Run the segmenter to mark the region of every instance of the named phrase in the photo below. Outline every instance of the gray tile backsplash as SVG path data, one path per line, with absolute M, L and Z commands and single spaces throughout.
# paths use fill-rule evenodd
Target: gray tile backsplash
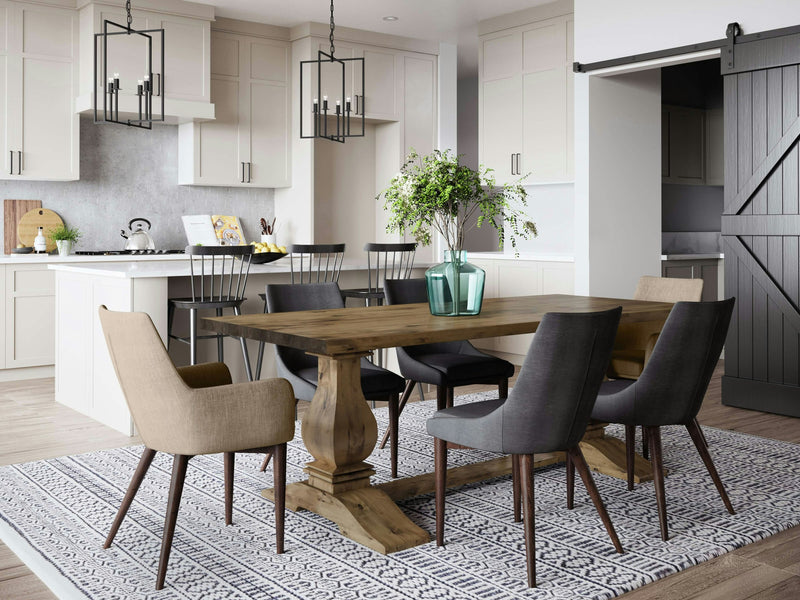
M 95 125 L 90 117 L 82 116 L 81 120 L 80 151 L 80 181 L 70 182 L 3 181 L 0 186 L 4 199 L 41 199 L 43 207 L 56 211 L 68 225 L 78 226 L 84 235 L 77 249 L 124 249 L 125 240 L 120 237 L 120 232 L 133 217 L 144 217 L 152 222 L 152 232 L 157 248 L 182 248 L 187 244 L 180 216 L 187 214 L 225 214 L 239 216 L 248 242 L 259 235 L 258 221 L 262 216 L 270 220 L 274 214 L 273 189 L 178 186 L 178 128 L 174 126 L 155 126 L 152 131 L 139 130 L 111 124 Z
M 662 232 L 662 254 L 696 254 L 717 253 L 722 252 L 721 232 Z

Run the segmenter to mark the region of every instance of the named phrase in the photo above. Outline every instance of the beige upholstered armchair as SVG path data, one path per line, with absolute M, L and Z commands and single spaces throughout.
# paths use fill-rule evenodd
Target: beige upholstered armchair
M 608 375 L 611 379 L 638 379 L 654 347 L 663 324 L 663 320 L 653 322 L 631 323 L 621 323 L 618 329 Z M 691 301 L 701 301 L 703 286 L 703 279 L 687 279 L 644 276 L 639 279 L 633 298 L 635 300 L 666 302 Z
M 144 443 L 145 449 L 112 526 L 104 547 L 110 546 L 156 453 L 165 452 L 174 455 L 172 477 L 156 584 L 156 590 L 163 587 L 188 461 L 194 455 L 224 453 L 226 525 L 232 522 L 232 507 L 234 453 L 241 451 L 274 451 L 276 542 L 277 553 L 283 553 L 286 456 L 286 443 L 293 438 L 295 401 L 291 385 L 283 378 L 232 385 L 229 371 L 223 363 L 203 364 L 175 369 L 149 316 L 144 313 L 110 311 L 101 305 L 99 315 L 112 362 L 135 424 Z

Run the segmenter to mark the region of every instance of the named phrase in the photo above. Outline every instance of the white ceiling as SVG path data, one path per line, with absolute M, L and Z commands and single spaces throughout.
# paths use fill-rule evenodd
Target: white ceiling
M 546 3 L 553 0 L 335 0 L 335 22 L 337 26 L 347 27 L 403 36 L 459 44 L 459 68 L 477 69 L 477 23 L 482 20 Z M 193 0 L 196 2 L 215 6 L 217 16 L 266 23 L 278 26 L 289 27 L 306 22 L 328 22 L 330 14 L 330 4 L 328 0 Z M 388 15 L 399 17 L 397 21 L 387 22 L 382 19 Z

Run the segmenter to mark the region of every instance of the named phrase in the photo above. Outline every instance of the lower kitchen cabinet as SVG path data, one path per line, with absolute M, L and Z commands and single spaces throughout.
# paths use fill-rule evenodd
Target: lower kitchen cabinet
M 723 297 L 723 287 L 722 283 L 723 265 L 722 259 L 690 259 L 686 260 L 662 260 L 662 277 L 692 279 L 703 279 L 703 288 L 702 301 L 715 301 Z
M 485 258 L 476 256 L 468 258 L 470 262 L 486 271 L 484 298 L 509 297 L 554 294 L 574 294 L 574 262 L 502 258 Z M 474 345 L 497 354 L 515 364 L 521 365 L 533 339 L 533 333 L 510 336 L 473 340 Z
M 55 333 L 55 280 L 53 271 L 48 270 L 46 263 L 39 265 L 5 265 L 2 280 L 4 287 L 0 295 L 4 310 L 4 342 L 0 356 L 2 360 L 0 368 L 9 369 L 45 366 L 54 364 Z

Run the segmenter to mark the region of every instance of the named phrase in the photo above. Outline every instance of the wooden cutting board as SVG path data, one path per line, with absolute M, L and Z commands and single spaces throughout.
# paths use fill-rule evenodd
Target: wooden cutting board
M 48 232 L 58 225 L 63 225 L 63 222 L 59 215 L 50 209 L 38 208 L 29 211 L 22 216 L 17 227 L 18 239 L 27 246 L 33 246 L 39 227 L 43 227 L 43 233 L 47 237 Z M 48 238 L 47 239 L 47 252 L 50 252 L 56 248 L 56 243 Z
M 3 215 L 4 219 L 4 254 L 11 254 L 12 249 L 21 243 L 18 238 L 17 227 L 20 220 L 23 215 L 31 210 L 41 208 L 41 200 L 21 200 L 5 199 Z

